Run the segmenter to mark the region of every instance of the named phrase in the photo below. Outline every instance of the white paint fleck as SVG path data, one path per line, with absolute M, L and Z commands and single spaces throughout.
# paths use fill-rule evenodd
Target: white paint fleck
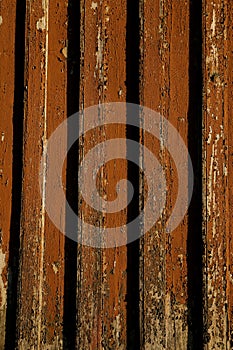
M 45 30 L 46 28 L 46 19 L 44 15 L 43 17 L 38 20 L 36 24 L 37 30 Z
M 212 137 L 212 131 L 213 133 L 212 128 L 213 127 L 209 126 L 209 133 L 208 137 L 207 144 L 210 144 Z
M 5 137 L 5 135 L 3 131 L 1 134 L 1 142 L 3 142 Z
M 102 76 L 101 71 L 102 64 L 103 58 L 103 42 L 101 36 L 101 29 L 102 28 L 98 27 L 98 34 L 97 38 L 98 48 L 96 54 L 96 68 L 97 72 L 99 69 L 99 74 L 100 78 Z
M 58 267 L 56 263 L 52 263 L 52 266 L 55 274 L 59 273 L 58 272 Z
M 2 25 L 3 21 L 2 16 L 0 16 L 0 25 Z
M 118 93 L 119 97 L 121 97 L 123 93 L 123 90 L 121 89 L 119 89 Z
M 98 6 L 99 5 L 95 2 L 92 2 L 91 7 L 91 9 L 96 10 Z
M 216 18 L 215 9 L 213 9 L 213 18 L 211 26 L 212 34 L 212 36 L 215 36 L 216 22 Z
M 69 48 L 65 47 L 62 49 L 62 53 L 66 59 L 68 56 L 68 49 Z

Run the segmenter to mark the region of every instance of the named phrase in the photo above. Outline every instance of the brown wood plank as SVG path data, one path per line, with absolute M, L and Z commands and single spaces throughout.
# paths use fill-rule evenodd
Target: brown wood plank
M 126 264 L 127 258 L 126 247 L 103 249 L 80 246 L 78 252 L 78 289 L 77 298 L 78 312 L 77 316 L 78 322 L 77 347 L 85 349 L 101 349 L 105 348 L 118 349 L 123 349 L 127 348 L 126 327 Z M 99 103 L 115 101 L 124 101 L 126 97 L 126 91 L 125 82 L 126 78 L 125 65 L 126 11 L 126 0 L 117 1 L 89 1 L 81 1 L 81 48 L 82 52 L 81 73 L 80 105 L 82 109 Z M 114 173 L 114 162 L 104 172 L 104 177 L 101 181 L 103 186 L 104 179 L 115 185 L 119 179 L 126 177 L 128 168 L 124 165 Z M 110 131 L 106 130 L 102 135 L 96 133 L 92 134 L 91 139 L 92 146 L 108 138 L 115 137 L 123 132 L 117 129 Z M 82 151 L 86 152 L 90 146 L 88 138 L 83 143 Z M 110 219 L 109 224 L 115 226 L 115 221 Z M 85 229 L 81 228 L 82 234 L 86 235 Z M 84 219 L 87 214 L 84 209 L 83 213 Z
M 5 0 L 0 3 L 0 78 L 0 104 L 1 108 L 0 127 L 0 348 L 4 348 L 5 341 L 6 319 L 7 293 L 7 288 L 8 284 L 7 277 L 7 271 L 9 255 L 9 248 L 11 221 L 12 203 L 12 169 L 13 133 L 13 115 L 14 93 L 14 70 L 15 36 L 16 14 L 16 5 L 15 1 L 9 1 Z
M 227 32 L 227 57 L 228 61 L 227 68 L 225 72 L 225 78 L 227 82 L 227 88 L 225 93 L 226 99 L 226 106 L 225 112 L 228 119 L 228 145 L 229 143 L 228 152 L 228 169 L 229 175 L 228 180 L 229 212 L 228 221 L 229 219 L 228 230 L 227 253 L 227 265 L 228 273 L 227 271 L 228 312 L 228 325 L 227 336 L 228 346 L 230 349 L 233 345 L 233 278 L 233 242 L 231 229 L 232 217 L 233 196 L 232 189 L 233 189 L 232 182 L 233 165 L 232 158 L 233 153 L 232 150 L 233 144 L 232 139 L 233 127 L 232 118 L 233 84 L 233 31 L 232 22 L 233 10 L 233 6 L 232 2 L 227 2 L 227 22 L 226 26 Z
M 43 349 L 62 349 L 63 336 L 64 258 L 64 247 L 65 237 L 56 229 L 47 216 L 45 210 L 45 202 L 41 198 L 39 190 L 39 169 L 41 157 L 48 138 L 55 129 L 66 117 L 66 80 L 67 54 L 63 55 L 67 46 L 67 4 L 54 1 L 27 1 L 26 29 L 25 96 L 23 175 L 22 210 L 21 229 L 21 249 L 18 326 L 18 348 L 23 349 L 32 348 Z M 47 193 L 43 193 L 44 199 Z
M 165 226 L 167 215 L 171 216 L 171 209 L 174 204 L 177 183 L 173 181 L 171 169 L 172 165 L 171 160 L 162 150 L 162 146 L 154 143 L 153 150 L 161 163 L 165 172 L 168 191 L 165 216 L 143 237 L 141 244 L 142 255 L 141 262 L 140 282 L 142 290 L 141 295 L 141 327 L 142 349 L 187 349 L 188 337 L 187 304 L 187 233 L 188 229 L 187 216 L 173 232 L 166 233 Z M 166 1 L 147 1 L 141 1 L 140 9 L 141 23 L 141 56 L 140 79 L 140 104 L 150 108 L 167 118 L 177 129 L 187 145 L 188 119 L 189 87 L 189 5 L 187 1 L 176 2 Z M 145 146 L 153 144 L 153 140 L 143 133 L 142 138 Z M 167 135 L 160 136 L 165 139 Z
M 216 1 L 213 5 L 212 1 L 206 1 L 203 13 L 204 27 L 204 47 L 205 51 L 204 70 L 205 93 L 204 98 L 204 160 L 205 194 L 204 201 L 205 215 L 204 222 L 205 244 L 204 274 L 205 288 L 205 307 L 204 318 L 206 331 L 205 338 L 205 349 L 229 349 L 233 346 L 230 333 L 232 321 L 232 292 L 231 267 L 232 263 L 231 242 L 231 181 L 232 176 L 231 169 L 231 144 L 231 101 L 230 97 L 232 93 L 232 50 L 231 46 L 232 30 L 231 16 L 232 12 L 232 5 L 227 1 Z

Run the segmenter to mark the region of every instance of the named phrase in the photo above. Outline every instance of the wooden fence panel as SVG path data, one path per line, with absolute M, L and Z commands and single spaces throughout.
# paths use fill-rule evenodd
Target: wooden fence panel
M 233 285 L 231 228 L 232 220 L 232 97 L 233 70 L 232 27 L 233 6 L 230 0 L 203 1 L 141 0 L 69 0 L 65 1 L 45 0 L 0 0 L 0 103 L 2 109 L 0 127 L 0 349 L 156 349 L 233 349 Z M 101 126 L 81 137 L 70 150 L 63 165 L 62 184 L 68 202 L 82 220 L 77 222 L 77 242 L 60 232 L 46 212 L 48 159 L 44 157 L 44 167 L 39 168 L 43 152 L 47 152 L 48 139 L 62 122 L 80 110 L 77 128 L 85 128 L 88 123 L 86 109 L 97 104 L 96 117 L 102 124 L 108 116 L 101 108 L 101 103 L 128 102 L 145 106 L 159 113 L 173 125 L 189 150 L 194 171 L 193 197 L 187 212 L 178 227 L 170 233 L 166 231 L 166 221 L 172 214 L 179 186 L 185 185 L 176 178 L 176 167 L 171 153 L 164 149 L 164 141 L 168 136 L 163 128 L 158 140 L 143 129 L 143 121 L 139 130 L 127 125 Z M 166 207 L 157 223 L 141 238 L 120 247 L 90 247 L 83 244 L 90 233 L 85 221 L 104 228 L 128 222 L 139 214 L 147 199 L 147 181 L 139 169 L 126 160 L 131 151 L 128 138 L 151 149 L 161 164 L 166 178 Z M 127 178 L 133 182 L 135 194 L 133 203 L 120 213 L 110 214 L 89 209 L 79 192 L 79 165 L 94 146 L 120 137 L 126 158 L 110 160 L 100 169 L 96 183 L 101 197 L 110 201 L 116 198 L 116 183 Z M 107 159 L 112 151 L 103 144 L 102 149 L 94 150 L 93 163 Z M 54 197 L 54 206 L 60 213 L 61 223 L 65 219 L 67 234 L 69 223 L 68 211 L 60 212 L 61 205 Z M 125 105 L 122 110 L 125 125 L 130 118 L 130 108 Z M 136 151 L 140 165 L 144 165 L 145 155 L 138 147 Z M 134 234 L 138 236 L 142 227 L 137 227 Z M 156 188 L 158 179 L 154 177 L 152 185 Z M 42 179 L 42 195 L 39 186 L 39 178 Z M 68 127 L 67 144 L 70 136 Z

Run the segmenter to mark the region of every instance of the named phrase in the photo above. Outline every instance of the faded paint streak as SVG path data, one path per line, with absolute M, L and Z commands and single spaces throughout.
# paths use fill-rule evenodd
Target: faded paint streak
M 43 164 L 42 185 L 42 197 L 41 220 L 41 243 L 40 241 L 41 247 L 40 263 L 39 288 L 39 307 L 38 311 L 39 315 L 38 326 L 38 350 L 40 349 L 41 340 L 42 324 L 43 295 L 43 291 L 44 269 L 43 264 L 44 266 L 44 255 L 45 233 L 45 216 L 46 212 L 45 208 L 46 194 L 45 187 L 46 189 L 46 175 L 47 167 L 46 160 L 47 138 L 47 101 L 48 95 L 47 97 L 48 91 L 47 93 L 48 87 L 48 66 L 49 44 L 48 46 L 49 40 L 49 0 L 42 0 L 42 5 L 44 12 L 46 36 L 45 43 L 45 64 L 44 71 L 45 69 L 44 92 L 44 111 L 43 138 L 42 140 L 44 156 Z

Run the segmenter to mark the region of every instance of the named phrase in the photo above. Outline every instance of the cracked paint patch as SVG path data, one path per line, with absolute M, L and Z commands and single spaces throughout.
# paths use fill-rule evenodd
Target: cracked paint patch
M 45 30 L 46 28 L 46 20 L 45 16 L 41 18 L 37 21 L 36 25 L 37 29 L 38 30 Z
M 95 2 L 92 2 L 91 7 L 91 9 L 96 10 L 98 6 L 99 5 Z

